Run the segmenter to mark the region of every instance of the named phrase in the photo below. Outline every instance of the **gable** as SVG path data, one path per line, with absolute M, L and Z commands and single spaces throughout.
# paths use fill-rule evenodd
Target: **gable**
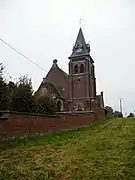
M 54 96 L 54 95 L 59 98 L 63 98 L 60 92 L 55 85 L 49 82 L 44 78 L 41 84 L 36 93 L 38 96 Z
M 57 63 L 53 63 L 53 64 L 51 68 L 45 78 L 45 79 L 53 84 L 58 88 L 56 89 L 59 89 L 62 95 L 66 98 L 68 97 L 68 74 L 63 71 L 63 70 L 58 67 Z

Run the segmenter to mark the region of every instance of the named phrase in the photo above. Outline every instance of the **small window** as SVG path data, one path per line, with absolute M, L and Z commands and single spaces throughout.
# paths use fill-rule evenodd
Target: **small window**
M 76 64 L 74 68 L 74 73 L 77 74 L 78 72 L 78 65 Z
M 82 107 L 83 106 L 79 105 L 78 104 L 77 111 L 82 111 Z
M 56 103 L 57 110 L 58 112 L 63 111 L 63 101 L 59 99 Z
M 82 103 L 77 103 L 76 106 L 76 111 L 83 111 L 84 110 L 83 105 Z
M 80 66 L 80 73 L 84 73 L 84 65 L 82 63 Z

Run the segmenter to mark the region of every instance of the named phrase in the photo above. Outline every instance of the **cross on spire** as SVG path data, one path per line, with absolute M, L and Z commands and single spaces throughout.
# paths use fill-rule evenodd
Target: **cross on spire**
M 81 17 L 79 21 L 79 22 L 81 28 L 82 21 Z

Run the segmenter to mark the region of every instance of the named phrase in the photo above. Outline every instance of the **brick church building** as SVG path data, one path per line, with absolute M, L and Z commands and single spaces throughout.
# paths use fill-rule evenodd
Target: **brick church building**
M 69 72 L 68 74 L 61 69 L 60 68 L 56 59 L 53 62 L 53 64 L 51 68 L 46 76 L 41 83 L 36 93 L 37 96 L 48 96 L 55 101 L 57 110 L 59 111 L 70 112 L 82 111 L 87 112 L 94 111 L 94 108 L 99 107 L 104 108 L 103 92 L 99 95 L 96 94 L 96 85 L 95 70 L 94 61 L 91 56 L 90 53 L 90 44 L 86 43 L 83 33 L 81 28 L 80 27 L 79 31 L 74 47 L 73 47 L 71 55 L 69 57 Z

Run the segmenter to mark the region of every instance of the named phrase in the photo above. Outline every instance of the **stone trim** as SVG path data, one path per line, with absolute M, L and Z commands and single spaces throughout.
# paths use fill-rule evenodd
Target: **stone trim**
M 54 117 L 59 118 L 57 115 L 49 115 L 34 113 L 28 113 L 24 112 L 12 111 L 6 110 L 4 111 L 0 111 L 0 117 L 3 117 L 1 118 L 5 117 L 5 118 L 9 116 L 11 115 L 9 114 L 23 115 L 37 116 L 51 117 L 52 117 L 56 118 Z

